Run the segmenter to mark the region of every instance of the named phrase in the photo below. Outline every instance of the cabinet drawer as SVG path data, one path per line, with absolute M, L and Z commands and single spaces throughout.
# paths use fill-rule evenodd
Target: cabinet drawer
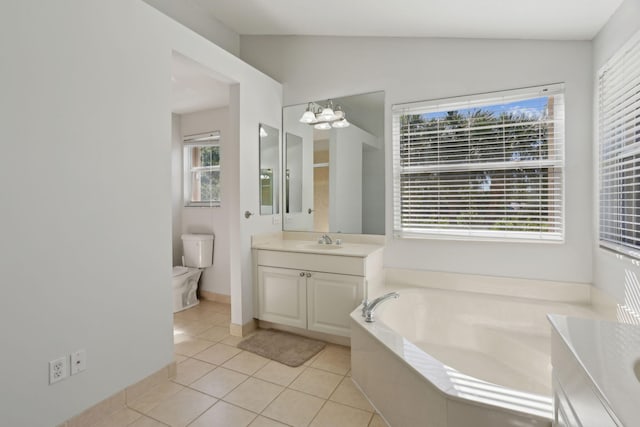
M 359 276 L 365 276 L 365 258 L 348 256 L 324 255 L 303 253 L 262 250 L 258 250 L 257 259 L 257 264 L 261 266 L 266 266 L 322 272 L 326 272 Z

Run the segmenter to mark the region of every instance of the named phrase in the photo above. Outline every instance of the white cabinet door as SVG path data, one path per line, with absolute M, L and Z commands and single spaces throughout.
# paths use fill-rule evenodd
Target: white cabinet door
M 307 328 L 307 301 L 306 278 L 304 272 L 297 270 L 258 266 L 258 284 L 259 318 L 263 320 L 301 328 Z
M 363 297 L 364 277 L 336 274 L 311 272 L 307 280 L 307 291 L 308 329 L 315 331 L 344 336 L 350 336 L 350 314 L 361 302 Z

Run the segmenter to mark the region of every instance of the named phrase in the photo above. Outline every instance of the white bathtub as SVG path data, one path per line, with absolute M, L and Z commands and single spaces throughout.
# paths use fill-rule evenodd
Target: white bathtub
M 546 313 L 557 313 L 583 317 L 598 316 L 589 307 L 582 305 L 427 288 L 419 289 L 400 290 L 400 298 L 387 301 L 376 309 L 374 323 L 365 323 L 358 308 L 352 314 L 352 378 L 392 427 L 459 427 L 550 426 L 552 416 L 550 346 L 550 331 Z

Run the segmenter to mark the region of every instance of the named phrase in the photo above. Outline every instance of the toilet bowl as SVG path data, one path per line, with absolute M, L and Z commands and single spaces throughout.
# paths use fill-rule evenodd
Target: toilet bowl
M 213 248 L 214 236 L 207 234 L 186 234 L 182 235 L 183 247 L 183 266 L 174 266 L 172 274 L 173 306 L 173 313 L 178 312 L 194 306 L 199 303 L 197 296 L 198 282 L 204 270 L 213 265 Z
M 173 304 L 173 312 L 175 313 L 192 307 L 198 304 L 197 291 L 198 282 L 202 273 L 201 269 L 195 268 L 191 268 L 180 266 L 174 266 L 172 274 Z

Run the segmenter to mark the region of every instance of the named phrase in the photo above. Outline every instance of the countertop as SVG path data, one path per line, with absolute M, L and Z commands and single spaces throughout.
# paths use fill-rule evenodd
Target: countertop
M 255 249 L 277 251 L 304 253 L 339 256 L 362 257 L 366 257 L 374 253 L 383 249 L 382 245 L 359 243 L 343 242 L 340 246 L 332 245 L 336 249 L 329 249 L 323 248 L 314 241 L 302 240 L 296 240 L 285 239 L 281 240 L 273 240 L 256 243 L 253 244 L 252 248 Z
M 560 315 L 548 315 L 551 325 L 557 331 L 583 368 L 594 384 L 604 401 L 625 426 L 635 426 L 640 425 L 640 381 L 634 376 L 634 364 L 640 357 L 640 326 L 593 319 L 574 318 Z

